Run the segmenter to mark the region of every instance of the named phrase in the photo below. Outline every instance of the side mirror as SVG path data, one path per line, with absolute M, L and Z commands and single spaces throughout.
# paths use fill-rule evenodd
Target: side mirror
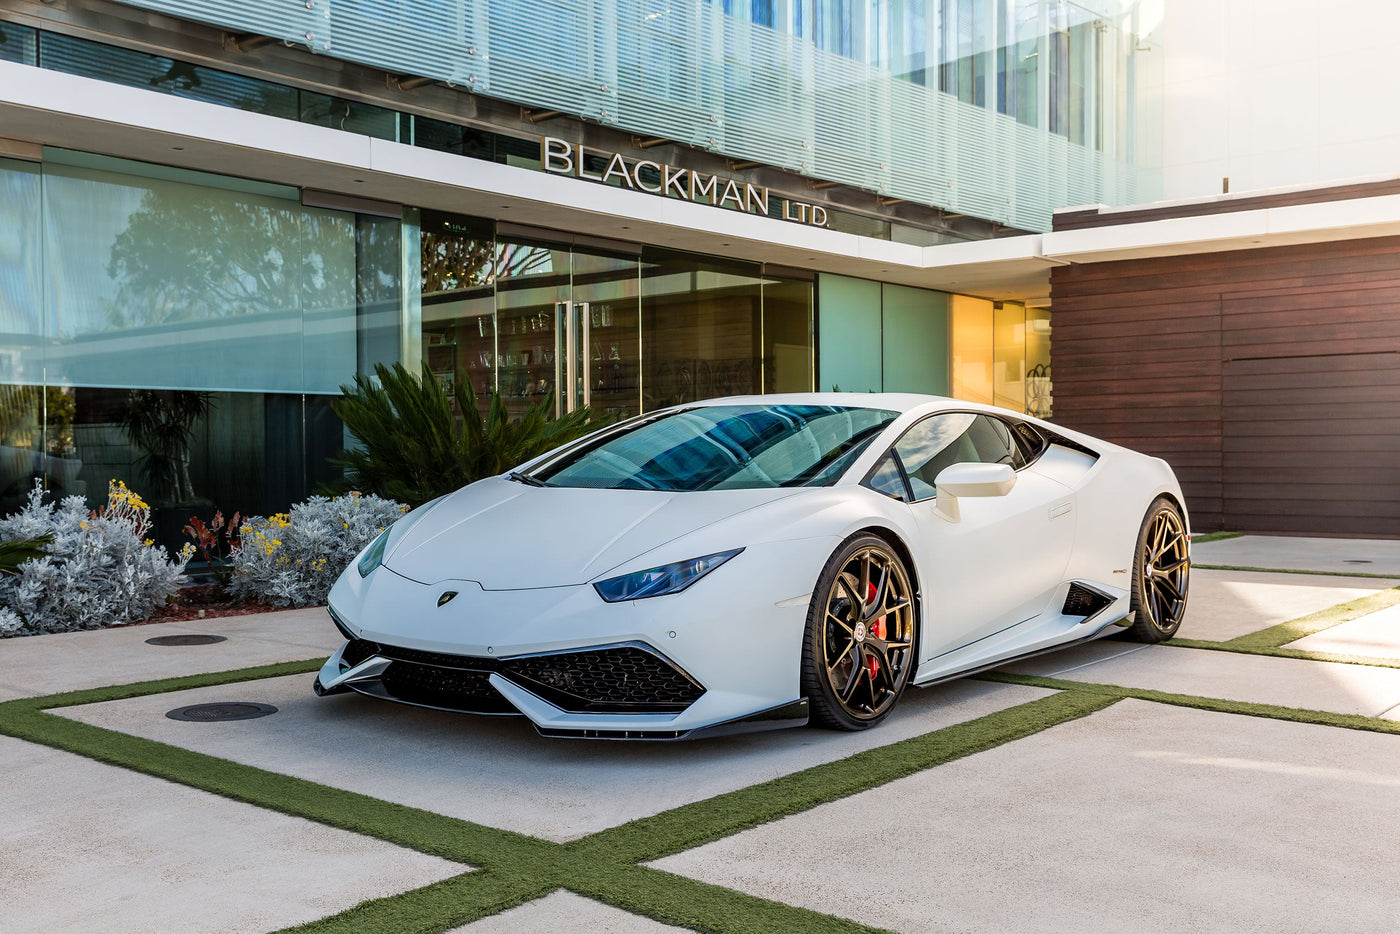
M 1004 496 L 1012 490 L 1016 482 L 1015 470 L 1008 464 L 958 463 L 944 469 L 936 476 L 936 513 L 951 523 L 960 521 L 959 497 L 981 497 Z

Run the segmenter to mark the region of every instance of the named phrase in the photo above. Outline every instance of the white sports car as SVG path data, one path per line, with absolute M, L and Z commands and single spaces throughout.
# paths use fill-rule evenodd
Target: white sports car
M 662 410 L 602 429 L 503 475 L 479 481 L 412 511 L 379 536 L 342 575 L 330 593 L 330 614 L 348 641 L 324 664 L 314 686 L 319 695 L 351 690 L 408 704 L 484 714 L 524 714 L 547 736 L 672 739 L 806 724 L 858 731 L 882 721 L 908 685 L 924 686 L 1125 628 L 1135 638 L 1154 643 L 1175 634 L 1185 609 L 1189 566 L 1187 518 L 1180 488 L 1166 462 L 1009 411 L 930 396 L 828 393 L 724 398 Z

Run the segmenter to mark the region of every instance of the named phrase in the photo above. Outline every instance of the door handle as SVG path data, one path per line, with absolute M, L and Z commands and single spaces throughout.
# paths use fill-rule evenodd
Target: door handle
M 565 312 L 564 325 L 564 381 L 559 387 L 559 403 L 556 410 L 561 414 L 574 411 L 577 394 L 576 324 L 576 306 L 571 302 L 561 302 Z
M 1069 514 L 1072 510 L 1072 501 L 1064 501 L 1050 505 L 1048 513 L 1051 520 Z
M 583 380 L 582 385 L 581 404 L 585 407 L 591 406 L 591 331 L 590 306 L 588 302 L 580 302 L 576 307 L 580 310 L 579 325 L 581 336 L 581 364 Z

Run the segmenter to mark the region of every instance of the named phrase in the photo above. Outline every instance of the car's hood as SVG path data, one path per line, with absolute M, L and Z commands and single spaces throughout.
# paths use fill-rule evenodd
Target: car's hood
M 501 478 L 488 478 L 456 491 L 431 510 L 392 547 L 384 564 L 396 573 L 427 585 L 451 579 L 476 581 L 489 591 L 581 584 L 645 552 L 685 534 L 747 510 L 800 492 L 791 488 L 674 493 L 647 491 L 533 487 Z

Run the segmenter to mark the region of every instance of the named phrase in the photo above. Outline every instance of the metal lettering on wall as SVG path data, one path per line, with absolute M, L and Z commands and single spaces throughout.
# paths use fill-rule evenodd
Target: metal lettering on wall
M 562 139 L 542 136 L 541 164 L 544 171 L 609 184 L 616 180 L 623 187 L 665 197 L 675 197 L 748 213 L 772 216 L 768 188 L 643 159 L 629 164 L 620 153 L 603 153 L 591 151 Z M 785 220 L 820 227 L 828 227 L 828 214 L 823 206 L 783 198 L 778 216 Z M 586 156 L 608 156 L 605 169 L 598 173 L 589 172 L 585 164 Z

